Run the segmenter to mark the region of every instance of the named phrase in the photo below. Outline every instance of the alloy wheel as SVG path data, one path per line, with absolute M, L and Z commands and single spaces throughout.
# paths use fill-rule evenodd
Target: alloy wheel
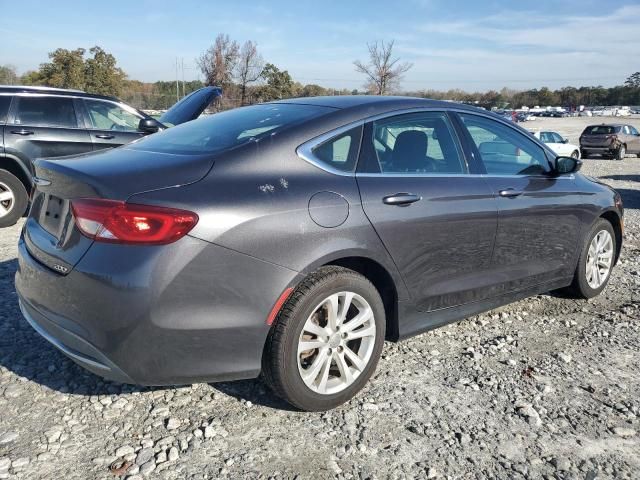
M 1 218 L 7 215 L 13 210 L 15 203 L 15 196 L 13 191 L 4 183 L 0 182 L 0 218 Z
M 344 291 L 330 295 L 318 304 L 306 321 L 300 334 L 297 351 L 298 370 L 302 379 L 308 388 L 317 393 L 325 395 L 335 394 L 349 387 L 362 373 L 369 363 L 375 346 L 376 332 L 373 310 L 367 301 L 361 296 L 353 292 Z
M 593 238 L 589 247 L 586 264 L 586 276 L 587 282 L 592 289 L 597 289 L 605 283 L 610 273 L 613 257 L 613 240 L 610 233 L 606 230 L 601 230 Z

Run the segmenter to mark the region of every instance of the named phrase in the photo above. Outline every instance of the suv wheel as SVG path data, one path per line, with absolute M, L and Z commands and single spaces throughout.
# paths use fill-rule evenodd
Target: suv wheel
M 0 228 L 14 225 L 17 221 L 25 212 L 28 204 L 28 194 L 23 184 L 18 178 L 8 171 L 0 169 Z
M 620 146 L 617 151 L 615 157 L 618 160 L 624 160 L 624 159 L 626 155 L 626 149 L 625 145 L 620 145 Z
M 588 157 L 588 152 L 586 150 L 582 149 L 581 148 L 580 155 L 582 159 L 587 159 Z
M 279 314 L 268 338 L 263 358 L 263 374 L 266 381 L 277 394 L 293 405 L 303 410 L 312 411 L 328 410 L 349 400 L 364 386 L 375 370 L 384 343 L 386 322 L 383 303 L 377 290 L 366 278 L 354 271 L 340 267 L 323 267 L 306 278 L 296 289 Z

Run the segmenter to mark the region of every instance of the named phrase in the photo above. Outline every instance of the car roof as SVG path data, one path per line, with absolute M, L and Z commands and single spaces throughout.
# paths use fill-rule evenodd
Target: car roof
M 55 95 L 70 95 L 91 98 L 104 99 L 118 102 L 122 102 L 118 98 L 111 96 L 87 93 L 81 90 L 73 89 L 56 88 L 44 86 L 26 86 L 4 85 L 0 85 L 0 93 L 35 93 Z
M 475 107 L 453 102 L 428 99 L 415 97 L 401 96 L 354 95 L 346 95 L 344 96 L 329 96 L 307 97 L 293 98 L 281 100 L 277 100 L 269 103 L 281 103 L 311 105 L 330 107 L 338 109 L 346 109 L 360 107 L 379 107 L 383 109 L 408 108 L 424 107 L 425 108 L 452 108 L 453 106 L 465 108 L 472 110 L 478 108 Z

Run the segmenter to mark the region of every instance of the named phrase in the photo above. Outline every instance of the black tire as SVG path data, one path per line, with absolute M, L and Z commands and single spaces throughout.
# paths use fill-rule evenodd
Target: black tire
M 620 145 L 620 146 L 616 152 L 615 153 L 615 157 L 613 157 L 617 160 L 624 160 L 624 159 L 626 155 L 626 149 L 625 145 Z
M 586 265 L 589 247 L 593 239 L 600 231 L 605 230 L 609 232 L 613 241 L 613 249 L 614 255 L 617 250 L 616 239 L 615 233 L 610 222 L 600 217 L 593 225 L 585 239 L 582 246 L 581 252 L 575 272 L 573 282 L 565 291 L 573 297 L 587 299 L 592 298 L 600 294 L 606 287 L 610 278 L 611 272 L 613 268 L 614 259 L 612 259 L 612 264 L 608 276 L 601 286 L 595 289 L 588 284 L 586 272 Z
M 588 153 L 587 151 L 583 150 L 581 150 L 580 153 L 581 158 L 583 159 L 587 159 L 589 154 Z
M 0 213 L 0 228 L 11 226 L 15 224 L 24 214 L 28 205 L 28 194 L 26 188 L 19 179 L 7 170 L 0 169 L 0 193 L 9 191 L 12 195 L 12 199 L 2 202 L 4 208 Z M 3 213 L 7 208 L 9 212 Z
M 322 411 L 331 409 L 351 399 L 362 389 L 375 370 L 384 344 L 386 320 L 384 306 L 379 293 L 372 283 L 357 272 L 337 266 L 328 266 L 319 269 L 310 275 L 297 287 L 281 310 L 272 327 L 265 346 L 262 363 L 263 378 L 276 394 L 297 408 L 307 411 Z M 343 291 L 353 292 L 365 299 L 373 311 L 376 334 L 370 359 L 357 378 L 345 389 L 334 394 L 319 394 L 305 384 L 298 369 L 297 347 L 300 336 L 306 321 L 321 301 L 334 293 Z

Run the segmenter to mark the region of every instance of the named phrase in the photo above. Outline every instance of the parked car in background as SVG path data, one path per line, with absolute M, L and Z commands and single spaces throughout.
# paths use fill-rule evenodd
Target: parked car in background
M 580 159 L 560 157 L 516 124 L 474 107 L 415 98 L 367 96 L 296 98 L 235 109 L 186 123 L 114 150 L 69 159 L 37 160 L 33 204 L 20 237 L 16 288 L 22 313 L 34 329 L 76 362 L 99 375 L 127 383 L 161 385 L 250 378 L 261 374 L 276 393 L 303 410 L 326 410 L 351 399 L 374 373 L 385 339 L 396 341 L 524 297 L 564 287 L 573 295 L 589 299 L 604 290 L 621 248 L 623 208 L 619 193 L 579 173 Z
M 90 152 L 119 146 L 174 125 L 180 124 L 198 117 L 215 96 L 221 95 L 221 89 L 214 87 L 206 87 L 190 94 L 177 103 L 162 116 L 159 121 L 113 97 L 89 94 L 82 91 L 39 87 L 0 86 L 0 167 L 0 228 L 12 225 L 24 214 L 28 204 L 28 194 L 33 186 L 33 161 L 38 158 L 51 158 Z
M 586 158 L 590 155 L 597 154 L 607 157 L 623 160 L 627 153 L 634 154 L 640 157 L 640 134 L 634 126 L 625 124 L 602 124 L 600 125 L 593 125 L 586 127 L 580 137 L 580 149 L 582 158 Z
M 538 139 L 544 143 L 558 155 L 572 157 L 577 159 L 580 158 L 580 150 L 579 146 L 569 143 L 567 139 L 561 136 L 559 133 L 551 131 L 533 131 L 532 134 Z

